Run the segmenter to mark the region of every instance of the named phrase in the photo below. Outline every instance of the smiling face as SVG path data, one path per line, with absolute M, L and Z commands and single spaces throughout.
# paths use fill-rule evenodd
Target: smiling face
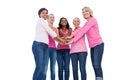
M 49 14 L 48 18 L 48 22 L 52 24 L 54 23 L 54 15 L 53 14 Z
M 48 11 L 44 10 L 42 12 L 41 10 L 40 17 L 46 20 L 48 17 Z
M 62 18 L 60 23 L 62 26 L 66 26 L 67 24 L 67 20 L 64 18 Z
M 65 29 L 69 29 L 70 26 L 69 25 L 68 21 L 65 17 L 61 17 L 63 18 L 60 18 L 59 25 L 58 29 L 62 29 L 60 28 Z
M 89 19 L 89 18 L 93 17 L 93 15 L 92 10 L 88 7 L 84 7 L 82 10 L 82 14 L 85 19 Z
M 74 27 L 77 28 L 79 27 L 80 23 L 80 19 L 78 18 L 74 18 L 73 21 Z

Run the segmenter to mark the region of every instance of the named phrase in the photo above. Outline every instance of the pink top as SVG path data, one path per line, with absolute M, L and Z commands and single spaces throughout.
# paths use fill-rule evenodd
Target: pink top
M 54 38 L 52 38 L 49 34 L 48 36 L 49 38 L 49 42 L 48 47 L 52 48 L 56 48 L 56 44 Z M 53 31 L 57 32 L 57 29 L 55 28 L 53 28 Z
M 74 41 L 71 45 L 70 54 L 72 54 L 78 52 L 87 52 L 87 49 L 85 41 L 85 35 L 83 35 L 80 39 L 75 42 Z M 78 34 L 75 32 L 77 31 L 82 28 L 80 28 L 79 26 L 79 28 L 74 30 L 72 33 L 72 35 L 76 36 L 74 35 Z
M 62 49 L 70 49 L 69 45 L 63 45 L 59 43 L 58 42 L 57 49 L 57 50 Z M 59 30 L 61 34 L 62 33 L 65 37 L 68 33 L 70 31 L 68 29 L 64 32 L 63 33 L 62 29 Z M 62 37 L 64 36 L 59 36 Z
M 103 43 L 102 39 L 100 35 L 97 21 L 95 18 L 90 18 L 81 29 L 78 29 L 80 30 L 75 33 L 77 33 L 74 37 L 74 42 L 78 41 L 85 33 L 87 36 L 88 41 L 89 45 L 90 48 L 95 47 L 95 46 L 100 44 Z

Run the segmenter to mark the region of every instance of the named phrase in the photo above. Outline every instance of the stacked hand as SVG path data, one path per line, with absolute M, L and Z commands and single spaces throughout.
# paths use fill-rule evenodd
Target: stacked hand
M 70 37 L 72 36 L 67 36 L 65 37 L 61 37 L 63 41 L 62 40 L 62 44 L 67 45 L 71 44 L 73 42 L 73 38 Z

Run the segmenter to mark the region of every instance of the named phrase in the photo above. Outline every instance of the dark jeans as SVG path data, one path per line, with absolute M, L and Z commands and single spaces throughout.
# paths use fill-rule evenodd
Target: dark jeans
M 81 75 L 81 80 L 86 80 L 86 62 L 87 56 L 87 52 L 79 52 L 77 53 L 72 53 L 71 56 L 72 65 L 73 75 L 74 80 L 79 80 L 78 75 L 78 62 L 79 60 L 79 64 Z
M 48 48 L 47 54 L 45 56 L 46 60 L 45 58 L 45 67 L 44 76 L 43 80 L 46 80 L 46 71 L 47 73 L 49 58 L 50 60 L 50 66 L 51 76 L 51 80 L 55 80 L 55 65 L 57 57 L 57 53 L 56 48 Z
M 96 46 L 92 48 L 91 49 L 91 59 L 94 70 L 95 74 L 96 77 L 100 77 L 103 78 L 103 73 L 101 65 L 102 58 L 104 49 L 104 43 L 101 44 Z
M 57 56 L 58 70 L 58 74 L 59 80 L 63 80 L 64 77 L 64 80 L 69 80 L 69 68 L 70 60 L 70 56 L 69 51 L 71 50 L 67 49 L 60 49 L 62 50 L 57 50 Z M 63 69 L 65 72 L 64 71 L 65 74 L 63 78 Z
M 43 55 L 45 55 L 48 48 L 47 44 L 35 41 L 34 40 L 32 47 L 32 49 L 34 56 L 36 66 L 33 76 L 33 80 L 43 80 L 44 64 L 45 56 Z

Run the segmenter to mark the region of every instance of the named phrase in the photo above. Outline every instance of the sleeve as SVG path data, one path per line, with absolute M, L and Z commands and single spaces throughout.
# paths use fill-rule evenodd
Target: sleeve
M 76 32 L 78 33 L 74 33 L 74 37 L 73 42 L 75 42 L 81 38 L 91 27 L 95 25 L 96 21 L 95 19 L 91 19 L 87 22 L 86 23 L 81 29 L 78 29 L 80 30 Z
M 43 22 L 43 26 L 47 33 L 53 38 L 57 37 L 57 34 L 50 28 L 46 22 Z
M 72 33 L 73 37 L 74 36 L 78 33 L 79 29 L 81 29 L 80 27 L 78 30 L 74 30 Z

